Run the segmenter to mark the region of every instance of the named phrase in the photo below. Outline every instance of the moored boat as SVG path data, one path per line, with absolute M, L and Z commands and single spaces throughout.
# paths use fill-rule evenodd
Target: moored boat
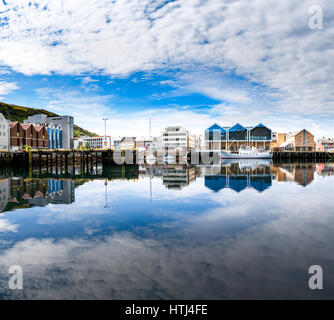
M 271 159 L 273 155 L 272 156 L 272 152 L 259 150 L 257 148 L 253 147 L 245 147 L 241 148 L 240 148 L 238 153 L 233 153 L 225 151 L 221 151 L 221 159 Z

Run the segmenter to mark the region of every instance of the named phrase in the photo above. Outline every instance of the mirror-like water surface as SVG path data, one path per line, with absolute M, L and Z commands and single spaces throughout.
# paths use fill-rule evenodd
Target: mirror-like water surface
M 334 163 L 274 165 L 264 161 L 223 162 L 221 166 L 205 166 L 189 167 L 181 165 L 122 167 L 97 170 L 91 175 L 54 176 L 44 173 L 29 177 L 2 170 L 0 185 L 0 299 L 203 299 L 258 298 L 334 298 Z M 315 292 L 308 288 L 308 268 L 312 265 L 321 265 L 324 271 L 324 290 Z M 23 268 L 23 290 L 10 290 L 8 268 L 17 264 Z

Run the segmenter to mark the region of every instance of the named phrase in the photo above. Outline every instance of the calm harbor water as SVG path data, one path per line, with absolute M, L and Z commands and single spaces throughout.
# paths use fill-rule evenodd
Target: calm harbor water
M 0 299 L 204 299 L 285 298 L 289 299 L 312 298 L 334 298 L 334 163 L 272 165 L 269 161 L 225 162 L 220 166 L 205 166 L 189 167 L 182 165 L 101 168 L 91 175 L 75 175 L 57 178 L 47 174 L 25 176 L 14 172 L 2 170 L 0 185 Z M 308 268 L 312 265 L 321 265 L 324 272 L 324 291 L 311 291 L 308 287 Z M 23 290 L 10 290 L 8 268 L 17 264 L 23 268 Z

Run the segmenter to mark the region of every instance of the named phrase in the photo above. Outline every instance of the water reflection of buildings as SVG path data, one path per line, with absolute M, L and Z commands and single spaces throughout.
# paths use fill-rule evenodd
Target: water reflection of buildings
M 0 195 L 0 210 L 5 211 L 17 208 L 24 208 L 34 206 L 45 206 L 51 203 L 54 204 L 69 204 L 75 202 L 75 195 L 74 191 L 75 185 L 74 181 L 68 180 L 44 179 L 15 177 L 13 178 L 5 179 L 0 181 L 0 186 L 1 190 Z
M 140 177 L 161 177 L 165 187 L 171 189 L 180 190 L 194 181 L 199 177 L 204 176 L 204 183 L 206 187 L 216 192 L 226 188 L 239 192 L 249 188 L 255 189 L 259 192 L 263 192 L 272 186 L 273 181 L 282 182 L 292 181 L 304 186 L 308 185 L 314 180 L 315 164 L 287 164 L 273 165 L 270 160 L 227 160 L 220 165 L 202 166 L 170 165 L 166 166 L 139 166 L 139 173 Z M 319 173 L 321 169 L 324 174 L 334 173 L 334 165 L 328 164 L 323 167 L 317 166 Z
M 316 171 L 318 175 L 324 177 L 334 175 L 334 163 L 318 163 L 320 164 L 316 164 Z
M 213 191 L 217 192 L 223 189 L 228 188 L 238 192 L 240 192 L 247 188 L 252 188 L 260 192 L 262 192 L 272 186 L 272 177 L 270 167 L 270 165 L 254 164 L 247 163 L 243 165 L 238 163 L 232 163 L 221 166 L 214 166 L 202 167 L 202 172 L 205 177 L 205 186 Z
M 75 201 L 74 182 L 70 180 L 62 180 L 48 179 L 48 190 L 46 196 L 36 197 L 36 196 L 32 199 L 29 200 L 29 203 L 36 206 L 45 206 L 49 204 L 49 203 L 54 204 L 70 204 Z
M 180 190 L 191 183 L 195 181 L 198 174 L 196 167 L 190 167 L 186 165 L 182 164 L 177 165 L 173 164 L 157 166 L 140 166 L 139 171 L 140 177 L 147 177 L 151 178 L 155 177 L 161 177 L 164 185 L 167 189 L 171 189 Z
M 10 188 L 9 179 L 4 179 L 0 180 L 0 212 L 3 212 L 8 204 L 10 192 Z
M 196 169 L 197 168 L 193 167 L 188 168 L 181 165 L 179 166 L 175 165 L 173 166 L 169 166 L 165 167 L 162 171 L 163 184 L 169 189 L 176 189 L 180 190 L 184 187 L 188 185 L 192 182 L 196 180 Z
M 296 182 L 300 185 L 305 186 L 309 185 L 314 179 L 315 164 L 310 164 L 304 163 L 306 164 L 284 164 L 277 166 L 272 166 L 272 170 L 276 177 L 277 182 L 284 182 L 291 181 Z

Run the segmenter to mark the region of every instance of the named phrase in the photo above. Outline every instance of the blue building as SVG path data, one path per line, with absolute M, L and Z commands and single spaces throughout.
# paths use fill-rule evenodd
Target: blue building
M 59 125 L 55 125 L 52 123 L 50 123 L 47 127 L 48 134 L 49 140 L 49 149 L 59 149 L 63 148 L 62 143 L 62 129 Z
M 254 127 L 245 127 L 238 123 L 231 127 L 222 127 L 215 123 L 215 124 L 205 130 L 205 144 L 207 150 L 224 150 L 234 152 L 236 152 L 240 149 L 238 148 L 247 146 L 254 147 L 265 150 L 270 150 L 272 147 L 272 130 L 268 128 L 261 123 Z

